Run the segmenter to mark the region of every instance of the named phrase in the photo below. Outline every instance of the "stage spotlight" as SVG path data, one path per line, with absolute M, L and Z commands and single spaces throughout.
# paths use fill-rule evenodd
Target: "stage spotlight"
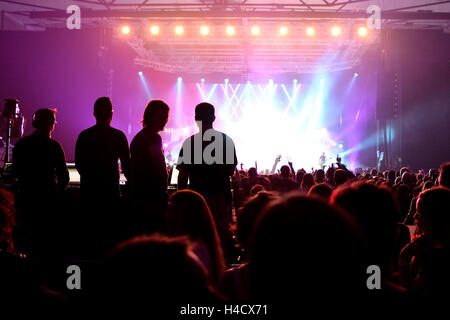
M 315 29 L 312 27 L 307 27 L 306 30 L 306 35 L 311 37 L 315 35 Z
M 259 35 L 260 34 L 260 30 L 259 26 L 252 26 L 251 29 L 251 34 L 255 36 Z
M 204 83 L 205 81 L 205 79 L 203 78 L 201 78 L 201 82 Z
M 200 33 L 203 37 L 204 36 L 208 35 L 210 31 L 208 26 L 202 26 L 200 29 Z
M 332 26 L 331 32 L 332 36 L 336 37 L 340 36 L 341 32 L 342 31 L 340 27 L 336 26 L 334 26 L 333 28 Z
M 282 27 L 280 27 L 279 32 L 280 35 L 283 36 L 287 35 L 288 31 L 288 28 L 284 26 Z
M 179 77 L 176 79 L 180 82 L 183 80 L 181 79 L 183 78 Z
M 228 83 L 229 81 L 229 79 L 227 77 L 224 81 L 226 82 L 224 83 Z
M 368 31 L 367 27 L 363 27 L 363 26 L 359 28 L 358 31 L 359 36 L 364 37 L 366 37 L 368 35 Z
M 138 73 L 139 76 L 142 76 L 143 74 L 142 70 L 141 72 L 140 70 Z
M 150 33 L 153 35 L 158 35 L 160 31 L 160 30 L 159 26 L 155 25 L 152 25 L 150 28 Z
M 358 77 L 359 74 L 358 73 L 354 73 L 354 77 Z
M 226 29 L 226 34 L 230 36 L 234 35 L 235 33 L 235 28 L 232 26 L 228 26 Z
M 177 25 L 174 30 L 175 32 L 175 34 L 180 35 L 182 35 L 184 31 L 184 28 L 182 26 L 178 25 Z
M 126 35 L 130 34 L 131 30 L 130 26 L 126 25 L 125 25 L 123 26 L 122 26 L 121 30 L 122 34 Z

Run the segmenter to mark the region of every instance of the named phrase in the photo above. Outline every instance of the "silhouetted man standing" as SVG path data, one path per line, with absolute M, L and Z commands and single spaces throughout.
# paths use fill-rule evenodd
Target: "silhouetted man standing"
M 177 167 L 179 171 L 178 182 L 178 189 L 185 189 L 189 179 L 189 188 L 202 194 L 205 198 L 215 219 L 216 224 L 222 243 L 225 255 L 229 257 L 230 249 L 232 246 L 232 235 L 229 229 L 232 217 L 232 198 L 230 177 L 233 175 L 237 162 L 234 143 L 230 137 L 223 133 L 213 129 L 213 123 L 215 119 L 215 113 L 214 106 L 208 103 L 201 103 L 195 107 L 195 119 L 199 128 L 199 132 L 184 141 L 179 157 Z
M 58 201 L 62 192 L 68 186 L 69 176 L 63 149 L 59 143 L 50 137 L 55 127 L 55 111 L 50 109 L 39 109 L 33 116 L 32 125 L 35 129 L 34 133 L 19 140 L 13 149 L 12 164 L 13 174 L 17 180 L 18 186 L 16 197 L 18 227 L 16 234 L 18 248 L 33 257 L 41 258 L 55 250 L 51 247 L 54 243 L 54 232 L 61 227 L 57 222 L 61 212 L 58 212 Z
M 131 156 L 130 169 L 130 189 L 132 198 L 135 208 L 143 219 L 143 227 L 147 229 L 146 231 L 160 231 L 164 224 L 163 216 L 167 208 L 168 195 L 167 194 L 168 177 L 161 137 L 158 133 L 163 130 L 168 120 L 169 111 L 169 107 L 164 101 L 158 100 L 151 100 L 145 109 L 142 123 L 144 128 L 133 138 L 130 147 Z
M 121 167 L 125 177 L 129 177 L 128 171 L 129 165 L 129 151 L 127 138 L 123 132 L 117 129 L 111 127 L 113 113 L 111 100 L 107 97 L 102 97 L 97 99 L 94 105 L 94 115 L 96 119 L 95 125 L 81 132 L 76 143 L 75 158 L 76 168 L 80 174 L 81 190 L 83 198 L 94 198 L 98 199 L 103 198 L 110 200 L 118 199 L 120 195 L 120 191 L 119 187 L 120 177 L 118 162 L 120 160 Z

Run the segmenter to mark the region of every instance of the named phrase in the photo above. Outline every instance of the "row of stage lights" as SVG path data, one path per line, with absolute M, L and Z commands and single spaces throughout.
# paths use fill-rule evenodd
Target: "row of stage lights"
M 338 26 L 332 26 L 330 29 L 330 34 L 334 37 L 339 37 L 342 33 L 342 28 Z M 211 34 L 211 28 L 205 25 L 200 27 L 199 28 L 199 34 L 202 36 L 207 36 Z M 364 26 L 360 26 L 357 30 L 357 34 L 361 37 L 365 37 L 368 36 L 369 32 L 368 28 Z M 154 36 L 160 35 L 161 30 L 158 25 L 153 25 L 149 27 L 149 33 Z M 236 33 L 236 28 L 230 25 L 226 26 L 224 31 L 227 36 L 234 36 Z M 250 27 L 250 34 L 254 36 L 258 36 L 262 33 L 260 27 L 255 25 Z M 313 26 L 309 26 L 305 28 L 305 33 L 308 37 L 312 37 L 316 35 L 316 30 Z M 184 27 L 181 25 L 176 25 L 173 30 L 174 34 L 181 37 L 184 33 Z M 122 25 L 121 30 L 122 34 L 127 35 L 131 33 L 131 27 L 128 25 Z M 281 26 L 278 31 L 280 36 L 287 36 L 289 29 L 285 26 Z

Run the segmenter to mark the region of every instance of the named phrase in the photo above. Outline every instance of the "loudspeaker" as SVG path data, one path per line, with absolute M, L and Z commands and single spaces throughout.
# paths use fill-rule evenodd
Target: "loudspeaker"
M 397 119 L 399 114 L 399 80 L 398 73 L 393 71 L 389 71 L 383 70 L 378 73 L 377 78 L 377 91 L 376 114 L 376 120 L 382 120 Z

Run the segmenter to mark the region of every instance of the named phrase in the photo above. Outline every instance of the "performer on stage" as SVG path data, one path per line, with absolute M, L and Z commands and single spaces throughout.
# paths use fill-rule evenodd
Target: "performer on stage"
M 321 156 L 319 158 L 319 165 L 321 169 L 325 169 L 326 165 L 326 156 L 324 151 Z

